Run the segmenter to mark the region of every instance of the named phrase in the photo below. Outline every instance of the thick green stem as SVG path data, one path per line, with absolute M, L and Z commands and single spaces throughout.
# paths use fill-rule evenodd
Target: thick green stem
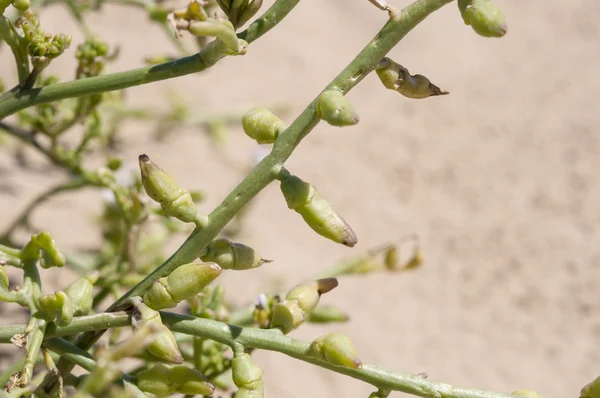
M 223 42 L 219 40 L 215 40 L 206 46 L 197 54 L 161 64 L 144 67 L 132 70 L 56 84 L 40 88 L 36 88 L 22 91 L 17 86 L 0 97 L 0 120 L 22 109 L 38 104 L 64 99 L 117 90 L 181 76 L 202 71 L 212 66 L 229 53 Z M 240 36 L 249 43 L 255 40 L 278 24 L 300 0 L 278 0 L 265 14 L 251 25 L 246 32 L 242 32 Z
M 260 349 L 279 352 L 294 358 L 358 379 L 373 385 L 378 388 L 399 391 L 426 398 L 512 398 L 510 394 L 497 393 L 456 387 L 448 384 L 428 380 L 419 375 L 397 373 L 371 365 L 365 364 L 360 368 L 356 369 L 333 366 L 308 354 L 310 343 L 284 335 L 279 330 L 252 328 L 244 328 L 208 319 L 198 318 L 166 312 L 161 312 L 161 319 L 172 331 L 212 340 L 234 347 L 242 346 L 246 348 Z M 123 326 L 130 324 L 131 320 L 126 313 L 112 313 L 110 318 L 105 318 L 103 323 L 94 321 L 94 326 L 98 329 Z M 91 329 L 90 325 L 83 321 L 93 317 L 80 317 L 73 320 L 77 327 L 70 326 L 49 331 L 48 335 L 61 335 L 69 327 L 69 334 Z M 18 333 L 25 331 L 25 325 L 13 325 L 0 328 L 0 343 L 8 341 L 9 335 L 5 329 Z M 72 347 L 69 351 L 80 354 L 73 360 L 82 361 L 85 356 L 82 349 Z M 44 343 L 49 349 L 55 350 L 55 346 L 47 345 L 52 339 Z
M 24 84 L 29 75 L 29 60 L 26 47 L 21 42 L 20 38 L 14 29 L 12 23 L 4 16 L 0 15 L 0 39 L 5 41 L 10 47 L 15 59 L 18 75 L 20 85 Z
M 271 153 L 263 159 L 208 217 L 208 222 L 201 228 L 196 228 L 178 250 L 160 266 L 108 308 L 109 311 L 117 309 L 130 297 L 142 295 L 154 281 L 169 274 L 182 264 L 192 262 L 201 252 L 245 205 L 276 178 L 281 168 L 298 144 L 320 122 L 315 110 L 318 96 L 278 138 Z M 324 90 L 335 88 L 346 93 L 359 83 L 366 75 L 375 69 L 379 62 L 401 39 L 429 15 L 453 0 L 418 0 L 400 12 L 392 14 L 390 19 L 376 36 L 338 76 Z M 78 345 L 83 348 L 88 348 L 103 334 L 100 332 L 84 334 L 78 341 Z M 59 366 L 59 370 L 64 371 L 69 370 L 68 365 Z

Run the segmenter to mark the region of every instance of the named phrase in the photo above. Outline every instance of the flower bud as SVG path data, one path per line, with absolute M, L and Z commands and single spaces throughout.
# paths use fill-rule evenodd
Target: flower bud
M 507 25 L 503 12 L 490 0 L 459 0 L 458 5 L 465 24 L 471 25 L 475 32 L 484 37 L 501 37 L 505 35 L 507 31 Z
M 285 335 L 299 326 L 304 322 L 304 312 L 300 307 L 296 300 L 285 300 L 276 304 L 272 308 L 271 328 L 279 328 Z
M 344 96 L 342 92 L 335 90 L 327 90 L 320 95 L 317 102 L 317 114 L 321 119 L 334 126 L 345 126 L 354 125 L 359 122 L 359 115 L 357 114 L 349 100 Z
M 308 312 L 312 311 L 317 306 L 321 294 L 326 293 L 337 287 L 338 283 L 337 279 L 333 278 L 328 278 L 302 284 L 295 287 L 286 295 L 286 300 L 296 300 L 299 306 L 303 311 Z
M 149 197 L 159 203 L 167 215 L 177 218 L 184 222 L 193 222 L 197 214 L 197 209 L 189 192 L 179 187 L 172 177 L 166 173 L 150 160 L 147 155 L 139 155 L 139 163 L 141 171 L 142 183 Z
M 69 297 L 72 303 L 73 303 L 74 315 L 78 316 L 81 315 L 85 315 L 89 313 L 92 307 L 93 301 L 93 283 L 95 283 L 98 278 L 98 274 L 96 273 L 86 277 L 81 277 L 75 280 L 72 284 L 68 286 L 65 292 Z
M 220 275 L 221 269 L 216 263 L 189 263 L 179 267 L 167 276 L 154 281 L 153 285 L 149 289 L 143 296 L 143 300 L 146 305 L 155 310 L 175 307 L 179 302 L 192 297 L 199 293 L 216 278 Z
M 534 391 L 525 389 L 521 389 L 521 390 L 514 391 L 511 395 L 519 397 L 532 398 L 542 398 L 542 395 Z
M 341 367 L 360 368 L 362 364 L 356 353 L 354 346 L 348 337 L 339 333 L 329 333 L 314 340 L 311 344 L 310 349 L 310 353 L 316 357 L 324 360 L 334 366 Z
M 249 388 L 257 386 L 255 383 L 262 380 L 263 373 L 262 369 L 255 364 L 249 354 L 243 353 L 234 357 L 232 361 L 232 373 L 234 384 L 239 388 Z
M 216 239 L 207 246 L 205 253 L 201 258 L 204 261 L 210 261 L 216 263 L 224 269 L 241 270 L 245 270 L 258 267 L 265 263 L 271 261 L 263 259 L 257 251 L 248 246 L 238 243 L 233 243 L 226 239 Z
M 148 346 L 147 351 L 158 358 L 167 362 L 179 364 L 183 362 L 183 358 L 180 352 L 175 339 L 171 332 L 162 322 L 159 312 L 154 310 L 142 303 L 138 297 L 133 300 L 134 309 L 132 326 L 137 329 L 146 325 L 153 327 L 156 331 L 155 340 Z
M 349 247 L 353 247 L 357 242 L 357 238 L 353 230 L 335 210 L 329 202 L 321 198 L 315 187 L 295 176 L 289 176 L 281 181 L 281 190 L 289 208 L 294 210 L 301 215 L 307 224 L 318 234 L 335 242 L 340 243 Z
M 38 306 L 41 311 L 48 314 L 53 321 L 59 326 L 65 326 L 71 323 L 74 311 L 71 300 L 65 292 L 58 291 L 52 294 L 41 296 L 38 301 Z
M 329 306 L 318 306 L 311 311 L 306 318 L 306 321 L 312 323 L 322 323 L 341 322 L 345 322 L 350 319 L 348 315 L 335 307 Z
M 260 108 L 254 108 L 242 116 L 242 125 L 246 135 L 255 140 L 260 144 L 266 144 L 273 143 L 281 132 L 286 128 L 284 123 L 268 109 L 258 107 Z
M 398 92 L 406 97 L 414 99 L 422 99 L 432 96 L 447 95 L 448 91 L 443 91 L 438 87 L 430 82 L 428 78 L 419 74 L 411 75 L 409 71 L 401 65 L 388 58 L 383 58 L 380 62 L 376 70 L 378 76 L 383 85 L 387 88 Z
M 593 381 L 582 388 L 580 394 L 580 398 L 596 398 L 600 397 L 600 376 Z

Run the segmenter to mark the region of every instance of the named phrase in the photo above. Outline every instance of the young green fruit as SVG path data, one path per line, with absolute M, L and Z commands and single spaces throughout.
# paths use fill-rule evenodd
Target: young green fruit
M 336 278 L 326 278 L 315 281 L 304 283 L 297 286 L 290 290 L 286 296 L 286 300 L 296 300 L 301 309 L 306 312 L 312 311 L 317 305 L 321 295 L 330 291 L 339 285 Z
M 249 354 L 245 353 L 234 356 L 232 362 L 232 375 L 234 383 L 239 389 L 256 390 L 262 390 L 262 379 L 263 373 L 262 369 L 255 364 Z M 261 395 L 246 395 L 248 397 L 259 396 Z M 244 393 L 249 393 L 249 391 L 245 391 Z
M 287 334 L 299 326 L 304 322 L 305 313 L 296 300 L 285 300 L 276 304 L 272 308 L 271 321 L 270 328 L 278 328 L 285 334 Z
M 59 326 L 65 326 L 71 323 L 73 317 L 74 311 L 72 303 L 68 295 L 62 291 L 58 291 L 52 294 L 41 296 L 38 301 L 38 306 L 41 311 L 49 315 L 54 322 Z
M 596 398 L 600 397 L 600 376 L 593 381 L 582 388 L 580 395 L 580 398 Z
M 148 156 L 143 154 L 139 156 L 139 164 L 141 171 L 142 183 L 149 197 L 159 203 L 167 215 L 177 218 L 184 222 L 192 222 L 196 219 L 197 213 L 197 208 L 193 201 L 189 192 L 179 187 L 172 177 L 161 169 L 154 163 L 150 160 Z
M 376 70 L 377 75 L 382 83 L 386 88 L 397 92 L 409 98 L 416 99 L 424 99 L 432 96 L 447 95 L 448 92 L 442 90 L 438 87 L 430 82 L 428 78 L 419 74 L 413 75 L 403 66 L 386 57 L 381 60 Z
M 200 257 L 204 261 L 208 261 L 216 263 L 224 269 L 239 270 L 246 270 L 255 268 L 272 261 L 263 259 L 257 251 L 248 246 L 238 243 L 230 242 L 229 240 L 221 238 L 213 241 L 206 247 L 204 254 Z
M 315 187 L 311 184 L 305 182 L 296 176 L 290 175 L 282 180 L 280 187 L 289 208 L 300 214 L 308 225 L 318 234 L 335 242 L 340 243 L 349 247 L 353 247 L 357 242 L 357 238 L 355 233 L 345 221 L 335 210 L 329 202 L 321 198 Z
M 501 37 L 505 35 L 507 31 L 507 26 L 504 14 L 491 0 L 458 0 L 458 6 L 464 21 L 466 25 L 471 25 L 475 32 L 484 37 Z
M 155 340 L 148 346 L 147 351 L 156 357 L 166 362 L 180 364 L 183 362 L 183 358 L 172 333 L 162 322 L 159 312 L 152 309 L 144 304 L 138 296 L 132 300 L 134 310 L 132 316 L 133 318 L 132 327 L 136 330 L 146 325 L 153 327 L 156 331 Z
M 191 298 L 199 293 L 221 274 L 221 267 L 214 263 L 189 263 L 179 267 L 167 276 L 154 281 L 152 285 L 144 295 L 143 298 L 144 303 L 151 308 L 156 310 L 175 307 L 181 301 Z
M 70 299 L 73 305 L 74 315 L 76 316 L 85 315 L 89 313 L 92 307 L 93 301 L 93 284 L 98 280 L 98 274 L 94 273 L 89 276 L 83 276 L 75 280 L 72 284 L 68 286 L 65 292 Z
M 311 344 L 310 349 L 310 353 L 316 357 L 324 360 L 333 366 L 342 367 L 359 368 L 363 365 L 356 353 L 355 349 L 350 339 L 345 335 L 338 333 L 329 333 L 314 340 Z
M 317 115 L 323 120 L 331 125 L 340 127 L 345 126 L 354 125 L 358 123 L 360 119 L 359 116 L 348 99 L 344 96 L 342 92 L 335 90 L 327 90 L 318 97 L 317 104 Z
M 260 108 L 254 108 L 242 116 L 242 125 L 246 135 L 255 140 L 260 144 L 267 144 L 275 142 L 280 132 L 282 132 L 286 127 L 284 123 L 268 109 L 259 107 Z

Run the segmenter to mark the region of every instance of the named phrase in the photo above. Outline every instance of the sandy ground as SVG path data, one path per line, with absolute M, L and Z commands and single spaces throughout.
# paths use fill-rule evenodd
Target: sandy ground
M 581 387 L 600 373 L 600 299 L 594 282 L 600 277 L 600 186 L 594 183 L 600 142 L 597 134 L 600 48 L 597 1 L 536 0 L 513 2 L 498 0 L 509 20 L 509 34 L 501 40 L 485 40 L 464 26 L 454 3 L 447 6 L 420 25 L 390 55 L 414 72 L 426 74 L 451 95 L 414 102 L 382 88 L 374 74 L 349 94 L 362 119 L 356 127 L 340 129 L 320 124 L 287 163 L 290 170 L 315 184 L 355 229 L 360 243 L 352 250 L 322 239 L 307 228 L 298 216 L 287 210 L 276 185 L 259 194 L 241 239 L 277 262 L 250 273 L 225 276 L 229 292 L 240 301 L 249 300 L 277 280 L 287 287 L 309 278 L 339 260 L 396 237 L 416 232 L 421 237 L 427 263 L 417 272 L 399 275 L 378 274 L 362 278 L 347 278 L 322 302 L 337 305 L 352 313 L 350 323 L 329 328 L 350 335 L 364 361 L 407 373 L 427 372 L 431 378 L 461 386 L 508 392 L 521 388 L 534 388 L 548 398 L 577 398 Z M 275 30 L 251 46 L 245 57 L 227 58 L 205 73 L 129 90 L 130 104 L 164 106 L 166 89 L 178 90 L 202 113 L 277 103 L 291 106 L 288 123 L 375 34 L 387 17 L 364 0 L 305 1 Z M 148 153 L 187 187 L 203 189 L 210 195 L 202 210 L 210 211 L 243 176 L 238 167 L 248 163 L 253 146 L 237 128 L 232 130 L 225 156 L 215 152 L 206 136 L 193 129 L 175 131 L 166 143 L 157 144 L 147 138 L 146 127 L 132 125 L 126 137 L 126 157 L 135 165 L 137 153 Z M 366 397 L 373 390 L 366 385 L 273 353 L 260 352 L 256 361 L 264 368 L 267 397 Z M 87 18 L 110 44 L 122 44 L 122 55 L 110 70 L 122 70 L 140 65 L 143 56 L 161 54 L 171 48 L 165 36 L 135 11 L 107 6 L 103 13 Z M 91 220 L 98 211 L 99 197 L 92 191 L 74 198 L 60 197 L 35 214 L 35 225 L 51 231 L 66 250 L 92 244 L 98 239 Z M 2 186 L 13 188 L 0 193 L 0 218 L 3 227 L 26 200 L 62 175 L 19 172 L 10 156 L 0 158 Z M 81 36 L 62 7 L 52 7 L 43 20 L 49 29 Z M 8 52 L 1 52 L 4 80 L 14 79 Z M 293 335 L 310 340 L 326 328 L 305 327 Z M 47 277 L 58 286 L 74 276 L 52 273 Z M 69 77 L 72 71 L 58 61 L 53 69 Z M 2 317 L 7 320 L 13 313 L 4 306 Z M 393 1 L 399 8 L 408 2 Z

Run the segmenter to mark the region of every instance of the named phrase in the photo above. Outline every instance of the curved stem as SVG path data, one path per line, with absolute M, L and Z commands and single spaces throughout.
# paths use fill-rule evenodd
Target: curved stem
M 289 356 L 363 381 L 373 385 L 377 388 L 403 392 L 422 397 L 431 398 L 513 398 L 510 394 L 483 391 L 463 388 L 429 380 L 419 375 L 405 374 L 398 373 L 371 365 L 365 364 L 360 369 L 355 369 L 344 367 L 336 367 L 322 360 L 317 359 L 308 354 L 310 343 L 284 335 L 280 331 L 271 329 L 245 328 L 208 319 L 198 318 L 167 312 L 161 312 L 161 319 L 172 331 L 213 340 L 232 347 L 242 346 L 250 348 L 279 352 Z M 72 324 L 66 327 L 52 329 L 50 324 L 46 336 L 71 334 L 90 329 L 90 325 L 86 321 L 94 316 L 74 318 Z M 103 328 L 126 326 L 132 321 L 126 313 L 112 314 L 101 314 L 109 316 L 103 319 L 104 323 L 94 320 L 94 327 L 99 330 Z M 13 325 L 0 328 L 0 342 L 7 342 L 9 337 L 5 329 L 13 332 L 22 333 L 25 329 L 25 325 Z M 76 356 L 71 359 L 91 364 L 84 356 L 85 351 L 71 346 L 70 351 Z M 43 343 L 54 351 L 57 347 L 53 345 L 48 346 L 48 342 L 56 341 L 52 339 Z
M 197 227 L 177 251 L 161 265 L 109 307 L 108 312 L 118 308 L 131 297 L 142 295 L 154 281 L 169 274 L 182 264 L 192 262 L 199 254 L 218 234 L 245 205 L 276 178 L 281 168 L 298 144 L 320 122 L 315 110 L 318 96 L 277 139 L 272 150 L 223 201 L 208 217 L 208 221 L 202 228 Z M 390 13 L 390 19 L 375 37 L 354 59 L 324 90 L 336 89 L 346 93 L 359 83 L 369 73 L 375 69 L 379 62 L 401 39 L 429 15 L 453 0 L 418 0 L 399 12 Z M 98 332 L 81 335 L 77 345 L 85 349 L 90 347 L 104 332 Z M 58 367 L 61 372 L 70 370 L 69 365 L 59 363 Z M 260 35 L 260 29 L 256 27 L 256 34 Z
M 17 86 L 0 97 L 0 120 L 22 109 L 38 104 L 87 95 L 117 90 L 181 76 L 202 71 L 212 66 L 229 53 L 224 43 L 219 40 L 214 40 L 206 46 L 197 54 L 161 64 L 148 66 L 132 70 L 56 84 L 40 88 L 36 88 L 22 91 Z M 265 14 L 251 25 L 246 32 L 242 32 L 239 36 L 250 43 L 258 38 L 278 24 L 300 0 L 278 0 Z

